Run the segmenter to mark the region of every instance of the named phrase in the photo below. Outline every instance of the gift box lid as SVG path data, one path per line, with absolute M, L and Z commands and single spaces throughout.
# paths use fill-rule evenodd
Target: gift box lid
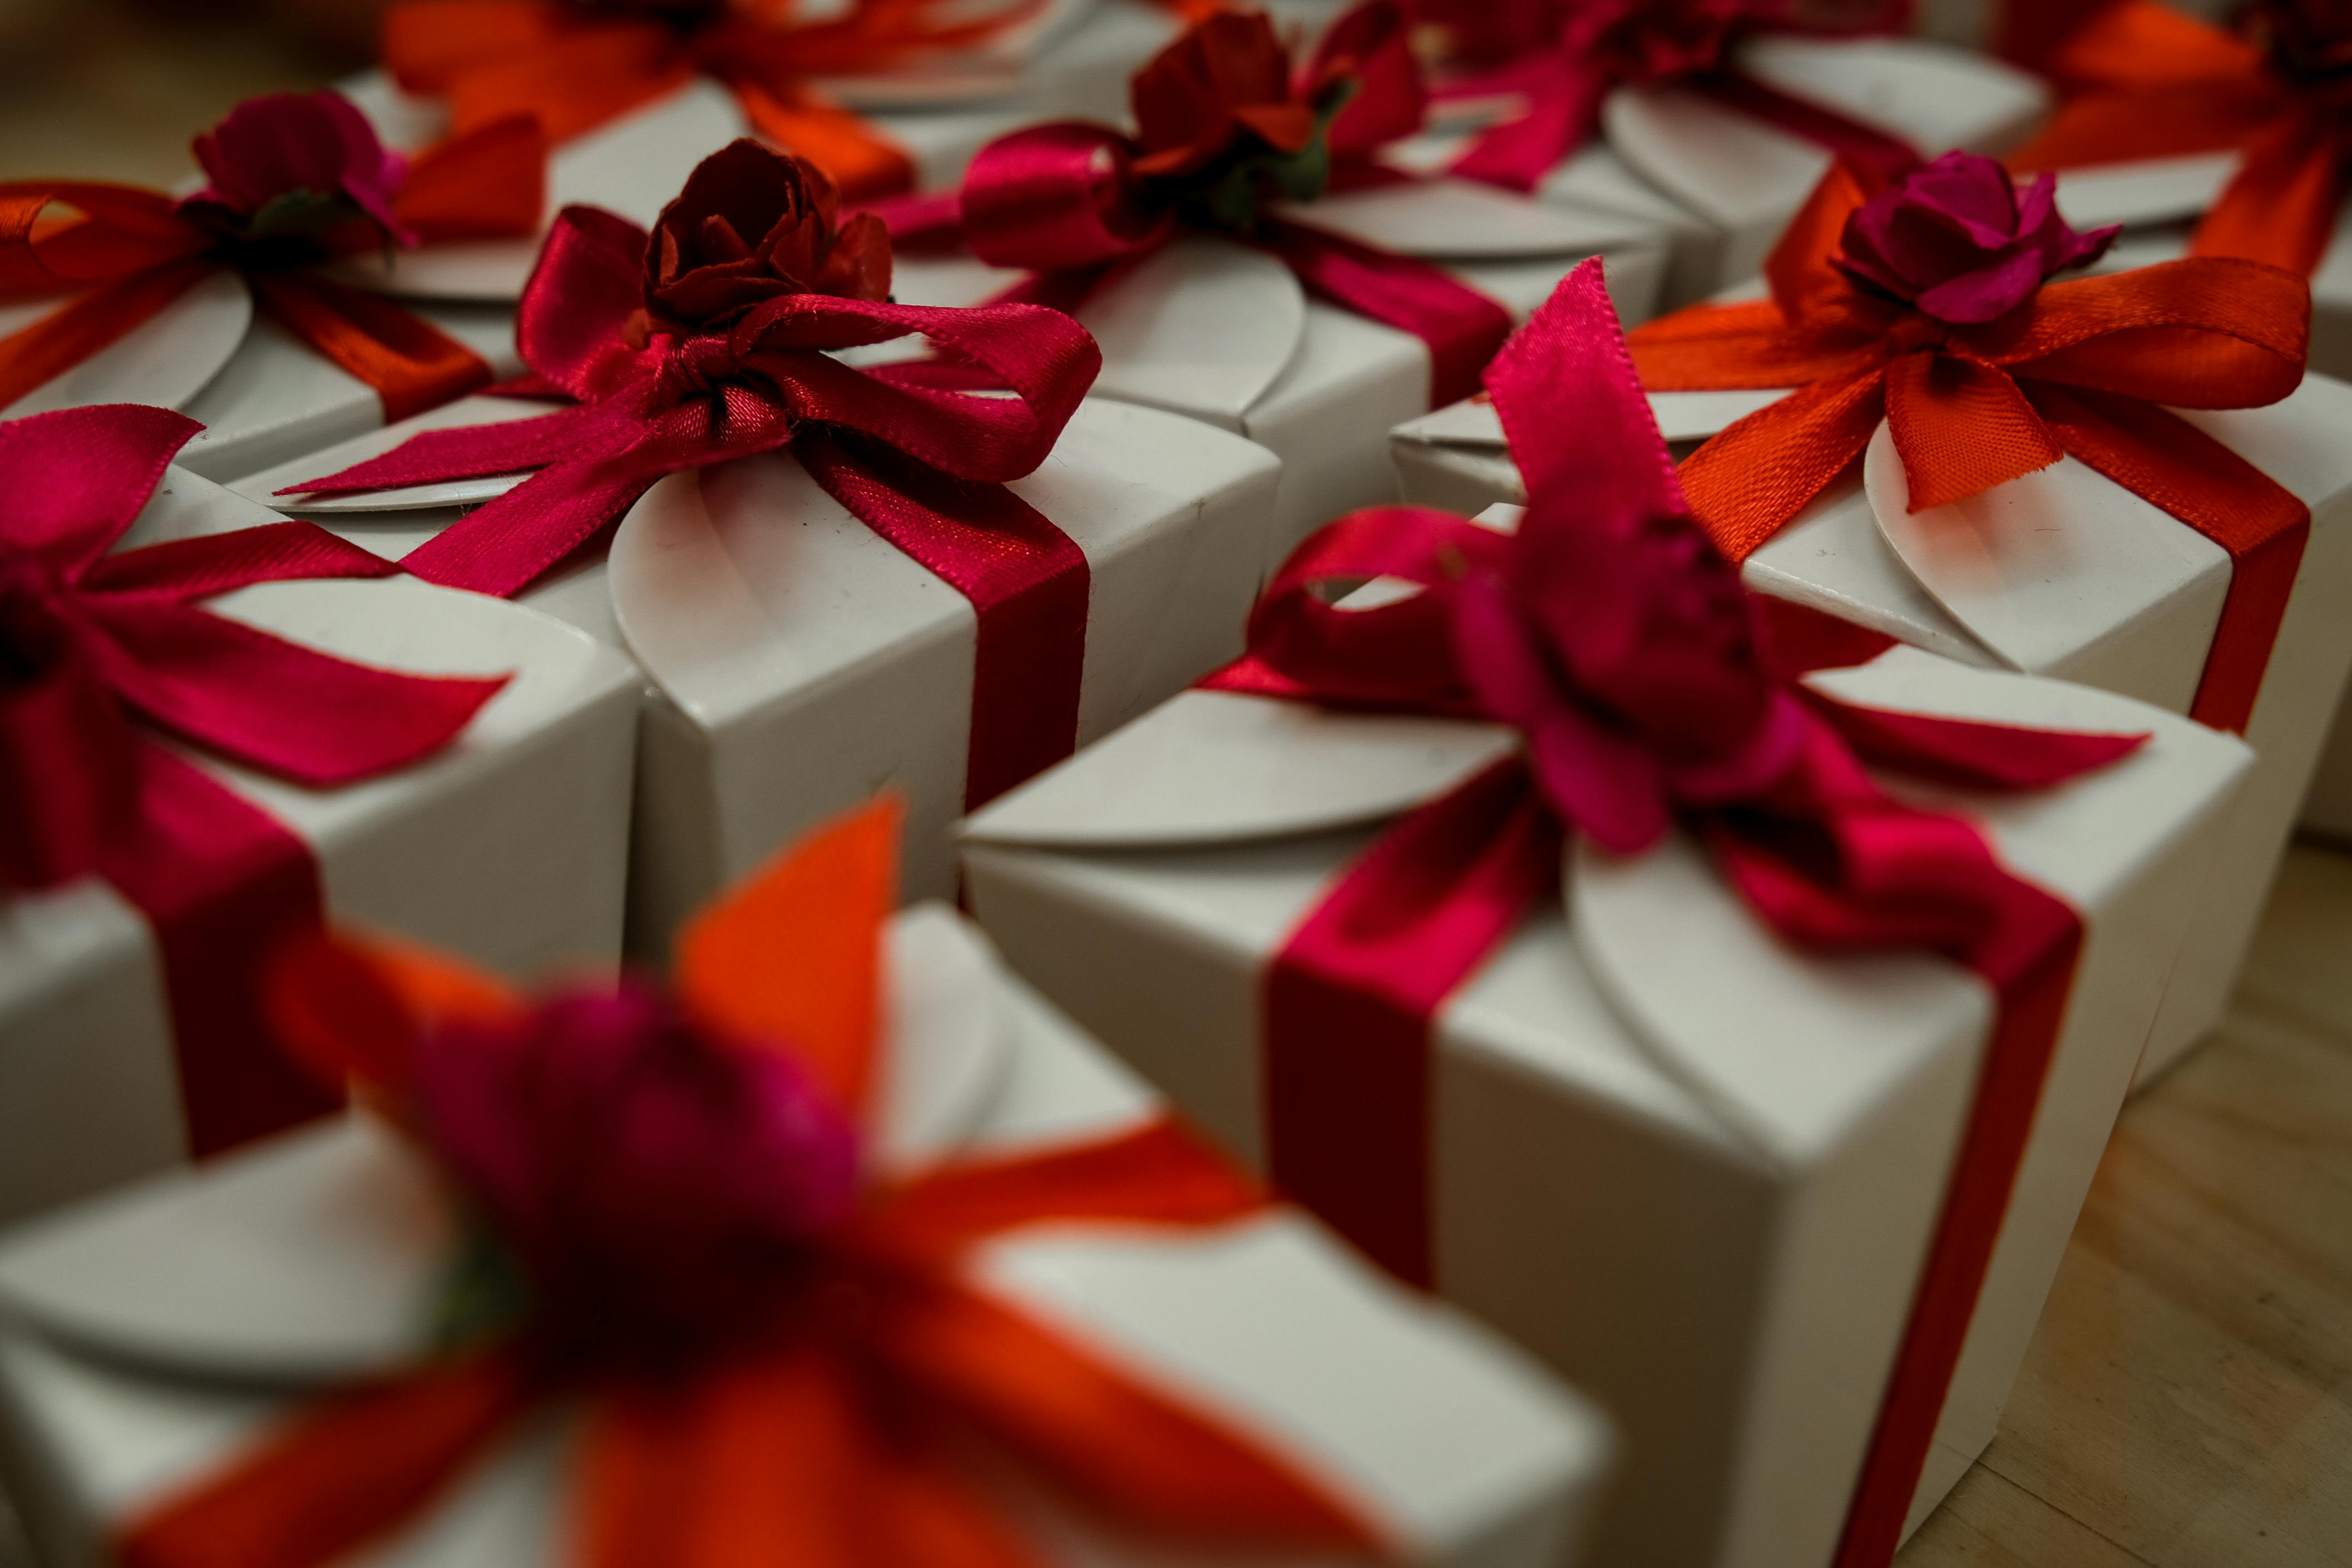
M 451 1230 L 442 1197 L 406 1145 L 362 1115 L 58 1215 L 0 1241 L 0 1416 L 37 1483 L 26 1511 L 37 1521 L 60 1515 L 90 1538 L 146 1502 L 216 1468 L 287 1407 L 289 1391 L 326 1379 L 403 1364 L 417 1354 Z M 1073 1222 L 1006 1234 L 972 1263 L 988 1287 L 1144 1377 L 1230 1417 L 1320 1478 L 1418 1554 L 1533 1568 L 1559 1562 L 1609 1462 L 1609 1430 L 1590 1406 L 1455 1313 L 1382 1285 L 1297 1214 L 1280 1210 L 1201 1232 Z M 877 1133 L 894 1161 L 914 1166 L 955 1148 L 1000 1151 L 1114 1134 L 1154 1113 L 1150 1093 L 995 965 L 970 928 L 940 905 L 898 915 L 887 944 L 891 1045 Z M 558 1544 L 564 1450 L 551 1432 L 514 1444 L 467 1482 L 407 1549 L 425 1561 L 540 1561 Z M 1164 1561 L 990 1475 L 1057 1557 L 1087 1562 Z

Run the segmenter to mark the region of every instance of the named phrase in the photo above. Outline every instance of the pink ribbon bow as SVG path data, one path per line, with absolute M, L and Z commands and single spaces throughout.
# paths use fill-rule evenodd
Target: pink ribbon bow
M 319 872 L 303 841 L 163 741 L 164 736 L 301 785 L 330 789 L 414 762 L 450 741 L 505 681 L 416 676 L 360 665 L 309 649 L 205 609 L 196 601 L 250 584 L 292 579 L 383 577 L 394 567 L 306 523 L 288 522 L 108 553 L 146 506 L 173 455 L 201 426 L 175 412 L 102 404 L 0 423 L 0 482 L 10 500 L 0 515 L 0 892 L 30 892 L 94 873 L 109 881 L 148 918 L 161 946 L 191 1146 L 200 1155 L 278 1129 L 328 1107 L 320 1093 L 274 1051 L 255 993 L 258 962 L 277 938 L 320 917 Z
M 509 597 L 593 541 L 663 475 L 786 448 L 843 507 L 972 601 L 980 622 L 966 799 L 977 805 L 1073 749 L 1090 585 L 1084 552 L 1049 520 L 1003 486 L 1042 464 L 1099 370 L 1099 352 L 1085 330 L 1061 313 L 1023 303 L 954 310 L 794 292 L 765 300 L 725 329 L 681 335 L 646 327 L 646 232 L 600 209 L 574 205 L 561 213 L 519 306 L 518 348 L 541 390 L 573 398 L 573 404 L 531 419 L 421 433 L 383 455 L 287 492 L 344 493 L 539 469 L 530 478 L 445 529 L 403 559 L 404 568 L 431 581 Z M 1017 395 L 1009 399 L 938 389 L 903 367 L 851 368 L 830 353 L 914 334 Z M 776 156 L 742 141 L 705 162 Z
M 1205 228 L 1264 250 L 1286 264 L 1311 295 L 1420 338 L 1431 349 L 1431 405 L 1454 402 L 1476 390 L 1478 373 L 1512 328 L 1507 309 L 1431 264 L 1259 209 L 1264 191 L 1232 196 L 1250 171 L 1235 169 L 1263 141 L 1244 107 L 1220 128 L 1232 141 L 1183 158 L 1102 124 L 1064 120 L 1019 130 L 987 144 L 973 159 L 958 191 L 878 204 L 898 244 L 926 246 L 961 239 L 980 260 L 1035 274 L 1000 297 L 1073 310 L 1113 277 L 1191 228 Z M 1312 145 L 1293 156 L 1292 173 L 1265 175 L 1265 182 L 1305 181 L 1286 194 L 1307 201 L 1325 189 L 1363 188 L 1410 177 L 1372 160 L 1374 150 L 1420 129 L 1426 100 L 1402 9 L 1391 0 L 1370 0 L 1337 18 L 1291 86 L 1291 105 L 1328 116 L 1318 132 L 1326 162 L 1316 167 Z M 1155 88 L 1178 51 L 1223 44 L 1226 33 L 1272 32 L 1264 16 L 1213 12 L 1137 74 L 1131 86 L 1139 118 L 1150 128 Z M 1228 201 L 1241 201 L 1245 212 L 1224 212 Z
M 1598 131 L 1603 98 L 1619 86 L 1680 85 L 1871 171 L 1892 178 L 1917 162 L 1917 151 L 1900 139 L 1819 104 L 1781 92 L 1730 64 L 1731 48 L 1746 35 L 1772 31 L 1838 37 L 1900 31 L 1908 14 L 1908 0 L 1834 0 L 1825 5 L 1800 5 L 1789 0 L 1528 0 L 1498 5 L 1494 0 L 1423 0 L 1423 20 L 1453 33 L 1476 62 L 1444 85 L 1438 96 L 1454 100 L 1510 95 L 1527 102 L 1527 111 L 1485 131 L 1453 165 L 1454 174 L 1515 190 L 1531 191 Z
M 1997 1236 L 2070 988 L 2082 925 L 2072 908 L 2004 868 L 1979 830 L 1958 816 L 1902 804 L 1871 779 L 1864 761 L 1979 788 L 2042 789 L 2119 759 L 2147 737 L 2047 731 L 1858 707 L 1800 685 L 1769 664 L 1750 598 L 1689 516 L 1604 292 L 1597 262 L 1580 266 L 1494 361 L 1486 379 L 1528 486 L 1530 506 L 1516 536 L 1423 507 L 1391 507 L 1354 514 L 1313 536 L 1283 565 L 1252 615 L 1248 655 L 1204 683 L 1213 688 L 1380 710 L 1496 719 L 1521 731 L 1524 747 L 1397 822 L 1351 864 L 1277 955 L 1264 992 L 1269 1164 L 1275 1179 L 1407 1280 L 1431 1280 L 1427 1082 L 1430 1019 L 1536 904 L 1556 896 L 1564 831 L 1583 831 L 1613 854 L 1641 853 L 1678 822 L 1703 840 L 1727 880 L 1770 926 L 1801 946 L 1833 950 L 1925 946 L 1976 969 L 1998 991 L 2001 1010 L 1874 1448 L 1849 1520 L 1841 1568 L 1883 1564 L 1892 1553 Z M 1371 610 L 1330 603 L 1330 584 L 1377 577 L 1402 578 L 1423 591 Z

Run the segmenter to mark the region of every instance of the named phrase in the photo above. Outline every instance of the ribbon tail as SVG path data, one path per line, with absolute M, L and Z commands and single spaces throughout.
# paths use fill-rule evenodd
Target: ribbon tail
M 1879 709 L 1845 702 L 1803 687 L 1808 703 L 1864 760 L 1962 788 L 2036 790 L 2050 788 L 2111 764 L 2144 746 L 2151 734 L 2064 731 L 1953 718 L 1944 716 Z
M 2336 130 L 2315 116 L 2297 112 L 2284 116 L 2249 144 L 2242 165 L 2193 232 L 2190 255 L 2236 256 L 2266 262 L 2306 277 L 2315 271 L 2332 243 L 2347 188 Z
M 85 292 L 0 340 L 0 412 L 121 339 L 157 315 L 216 269 L 213 262 L 194 258 L 158 267 Z
M 1512 316 L 1502 305 L 1425 260 L 1385 251 L 1310 225 L 1285 220 L 1262 221 L 1252 242 L 1288 265 L 1310 294 L 1423 340 L 1432 354 L 1430 404 L 1434 408 L 1460 401 L 1476 392 L 1483 371 L 1513 330 Z
M 1552 170 L 1588 141 L 1598 130 L 1601 100 L 1610 84 L 1599 69 L 1564 57 L 1526 86 L 1529 108 L 1521 116 L 1481 131 L 1448 170 L 1458 177 L 1524 193 L 1536 191 Z
M 510 1425 L 534 1390 L 511 1354 L 493 1353 L 446 1363 L 396 1381 L 340 1396 L 298 1417 L 234 1469 L 136 1521 L 117 1543 L 116 1559 L 125 1568 L 322 1568 L 396 1531 L 421 1512 Z
M 2250 721 L 2294 588 L 2310 530 L 2309 510 L 2302 501 L 2230 448 L 2166 409 L 2128 396 L 2033 382 L 2028 391 L 2065 450 L 2221 546 L 2231 554 L 2232 575 L 2189 715 L 2209 727 L 2242 733 Z
M 1837 381 L 1817 382 L 1731 424 L 1682 462 L 1677 474 L 1694 514 L 1721 554 L 1737 564 L 1769 540 L 1863 454 L 1885 409 L 1884 377 L 1875 370 Z
M 845 508 L 970 600 L 979 621 L 965 784 L 965 809 L 974 810 L 1075 750 L 1090 602 L 1091 573 L 1085 554 L 1074 540 L 1006 486 L 958 480 L 887 449 L 862 443 L 859 456 L 830 436 L 804 430 L 793 448 L 814 478 Z
M 472 350 L 396 302 L 308 274 L 256 272 L 246 275 L 259 301 L 307 344 L 378 392 L 387 423 L 395 423 L 489 384 L 490 367 Z
M 1523 759 L 1508 758 L 1396 823 L 1351 864 L 1274 957 L 1263 991 L 1265 1112 L 1271 1173 L 1276 1188 L 1307 1207 L 1402 1280 L 1427 1286 L 1435 1277 L 1430 1201 L 1429 1032 L 1435 1009 L 1512 931 L 1525 912 L 1556 890 L 1561 854 L 1560 829 L 1538 798 Z
M 2063 455 L 2057 440 L 2015 381 L 2002 369 L 1950 354 L 1923 351 L 1898 355 L 1888 365 L 1884 382 L 1886 421 L 1906 476 L 1909 511 L 1918 512 L 1964 499 L 2055 464 Z
M 1738 110 L 1823 150 L 1833 157 L 1885 180 L 1896 180 L 1921 162 L 1917 149 L 1900 138 L 1818 103 L 1790 95 L 1753 77 L 1735 70 L 1713 74 L 1692 81 L 1693 89 L 1723 107 Z
M 614 459 L 566 461 L 542 470 L 511 490 L 455 521 L 402 559 L 401 566 L 423 580 L 503 598 L 513 598 L 569 559 L 590 549 L 661 476 L 661 467 L 625 461 L 626 453 Z

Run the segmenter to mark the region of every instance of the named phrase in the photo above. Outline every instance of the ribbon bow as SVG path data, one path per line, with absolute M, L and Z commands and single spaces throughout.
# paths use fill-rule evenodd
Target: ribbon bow
M 509 597 L 594 539 L 664 474 L 787 448 L 839 504 L 971 600 L 981 619 L 966 797 L 976 805 L 1074 748 L 1088 599 L 1087 560 L 1074 541 L 1004 486 L 1044 462 L 1099 368 L 1099 353 L 1085 330 L 1061 313 L 1018 302 L 960 310 L 803 291 L 768 292 L 692 327 L 647 308 L 672 276 L 670 237 L 655 246 L 636 225 L 594 208 L 569 207 L 561 214 L 520 304 L 517 346 L 545 388 L 576 402 L 534 419 L 421 433 L 383 455 L 289 490 L 349 492 L 539 469 L 529 480 L 446 528 L 402 561 L 426 580 Z M 821 172 L 746 140 L 705 159 L 657 225 L 664 235 L 699 235 L 736 200 L 764 214 L 788 190 L 823 189 Z M 832 353 L 916 334 L 1016 394 L 1011 399 L 924 387 L 919 370 L 850 367 Z M 862 268 L 844 287 L 887 288 L 887 256 L 878 277 Z M 830 214 L 829 193 L 804 211 Z
M 1396 506 L 1354 514 L 1309 538 L 1279 570 L 1251 618 L 1248 655 L 1203 684 L 1218 689 L 1385 711 L 1486 718 L 1517 728 L 1525 747 L 1391 825 L 1343 873 L 1276 956 L 1264 996 L 1269 1166 L 1278 1188 L 1300 1198 L 1405 1279 L 1431 1279 L 1427 1087 L 1430 1019 L 1537 904 L 1556 896 L 1564 832 L 1582 831 L 1612 854 L 1640 853 L 1678 822 L 1700 837 L 1727 879 L 1768 925 L 1798 946 L 1832 951 L 1925 946 L 1985 975 L 2002 1004 L 1966 1138 L 1840 1558 L 1842 1568 L 1884 1564 L 1893 1551 L 1990 1255 L 2070 986 L 2082 925 L 2068 906 L 2008 871 L 1966 820 L 1894 800 L 1864 770 L 1864 760 L 1939 780 L 1990 789 L 2041 789 L 2115 761 L 2147 737 L 2047 731 L 1863 708 L 1808 689 L 1768 667 L 1749 598 L 1691 518 L 1623 348 L 1596 262 L 1580 267 L 1490 366 L 1486 381 L 1528 481 L 1528 509 L 1515 536 L 1425 508 Z M 1360 611 L 1329 602 L 1333 585 L 1382 576 L 1418 585 L 1419 594 Z
M 1025 1226 L 1070 1220 L 1203 1228 L 1249 1215 L 1264 1201 L 1239 1175 L 1171 1122 L 1026 1154 L 957 1157 L 904 1178 L 856 1168 L 856 1132 L 875 1071 L 879 934 L 891 904 L 896 811 L 868 808 L 819 832 L 690 925 L 677 952 L 676 999 L 633 989 L 558 998 L 533 1010 L 492 979 L 429 956 L 320 939 L 289 957 L 277 990 L 288 1036 L 320 1067 L 368 1082 L 436 1155 L 499 1244 L 488 1267 L 528 1305 L 480 1324 L 457 1354 L 315 1406 L 234 1467 L 133 1522 L 117 1549 L 127 1568 L 320 1568 L 408 1525 L 524 1417 L 566 1396 L 587 1407 L 572 1527 L 583 1568 L 789 1563 L 815 1568 L 1022 1568 L 1038 1557 L 966 1476 L 975 1436 L 1127 1522 L 1223 1546 L 1362 1551 L 1379 1539 L 1344 1503 L 1239 1432 L 1159 1391 L 973 1283 L 966 1265 L 975 1249 Z
M 1426 102 L 1403 12 L 1392 0 L 1366 0 L 1335 19 L 1305 68 L 1293 76 L 1288 53 L 1264 14 L 1212 11 L 1138 70 L 1129 85 L 1139 135 L 1081 120 L 1052 121 L 1007 134 L 980 150 L 956 192 L 883 204 L 880 210 L 902 246 L 963 241 L 982 261 L 1034 274 L 1000 297 L 1073 310 L 1115 276 L 1188 229 L 1207 230 L 1260 247 L 1289 267 L 1310 294 L 1422 339 L 1431 349 L 1433 404 L 1464 397 L 1512 325 L 1505 308 L 1427 262 L 1381 249 L 1266 210 L 1275 201 L 1310 202 L 1328 189 L 1368 186 L 1408 178 L 1372 159 L 1375 149 L 1419 129 Z
M 467 348 L 391 300 L 329 280 L 310 264 L 398 246 L 530 234 L 540 221 L 545 162 L 544 139 L 526 118 L 488 123 L 407 162 L 383 151 L 360 113 L 338 95 L 324 93 L 250 99 L 196 143 L 214 184 L 185 202 L 132 185 L 58 181 L 0 183 L 0 303 L 78 291 L 71 300 L 0 341 L 0 409 L 130 333 L 219 268 L 237 271 L 263 307 L 311 348 L 377 392 L 391 423 L 488 383 L 490 369 Z M 346 151 L 362 177 L 331 167 L 333 151 Z M 50 207 L 71 208 L 79 218 L 50 219 Z
M 2308 339 L 2309 289 L 2302 278 L 2258 261 L 2201 256 L 2116 275 L 2037 282 L 2050 263 L 2043 235 L 2002 230 L 1978 241 L 1964 214 L 1886 214 L 1898 227 L 1916 218 L 1941 233 L 1913 254 L 1996 261 L 2020 302 L 1990 319 L 1943 319 L 1890 292 L 1885 246 L 1865 242 L 1873 207 L 1913 204 L 1932 180 L 1975 172 L 2007 183 L 1990 162 L 1955 154 L 1874 197 L 1843 166 L 1828 174 L 1767 261 L 1769 299 L 1689 308 L 1637 328 L 1629 345 L 1649 391 L 1795 387 L 1790 395 L 1729 425 L 1684 462 L 1680 476 L 1695 514 L 1722 553 L 1738 562 L 1775 534 L 1861 456 L 1883 416 L 1901 457 L 1913 511 L 1960 500 L 2073 456 L 2227 548 L 2234 576 L 2190 715 L 2213 727 L 2242 730 L 2261 682 L 2308 532 L 2308 509 L 2281 485 L 2163 406 L 2211 409 L 2263 406 L 2287 396 L 2301 382 Z
M 458 134 L 511 115 L 533 115 L 552 141 L 565 142 L 703 74 L 727 84 L 759 134 L 824 169 L 845 192 L 860 199 L 905 189 L 915 180 L 912 160 L 862 118 L 828 103 L 808 85 L 808 78 L 889 70 L 922 57 L 973 47 L 1040 14 L 1044 0 L 1007 0 L 983 10 L 951 0 L 857 0 L 840 16 L 818 22 L 793 22 L 791 0 L 712 0 L 706 4 L 666 4 L 661 0 L 593 5 L 559 0 L 400 0 L 386 13 L 382 49 L 384 65 L 408 92 L 446 97 Z
M 2309 277 L 2329 247 L 2346 192 L 2345 159 L 2352 154 L 2351 31 L 2333 5 L 2266 0 L 2245 8 L 2250 37 L 2242 37 L 2154 0 L 2112 0 L 2085 9 L 2018 6 L 2006 42 L 2030 64 L 2057 79 L 2069 94 L 2042 132 L 2011 156 L 2012 167 L 2032 171 L 2243 149 L 2243 162 L 2191 236 L 2191 255 L 2244 256 Z M 2076 25 L 2054 30 L 2047 25 L 2062 18 Z
M 395 568 L 308 524 L 290 522 L 109 552 L 153 494 L 173 455 L 200 426 L 170 411 L 115 404 L 63 411 L 0 423 L 0 478 L 11 498 L 0 520 L 0 892 L 29 892 L 96 873 L 138 906 L 159 936 L 192 1145 L 200 1155 L 289 1124 L 328 1103 L 270 1051 L 255 1006 L 257 961 L 268 943 L 320 917 L 317 870 L 301 841 L 160 738 L 165 736 L 301 785 L 331 789 L 409 764 L 447 744 L 505 681 L 429 678 L 375 669 L 326 655 L 205 610 L 197 601 L 248 584 L 293 579 L 388 576 Z
M 1535 190 L 1553 169 L 1598 133 L 1602 99 L 1620 86 L 1680 86 L 1813 143 L 1838 157 L 1892 177 L 1917 162 L 1917 152 L 1900 139 L 1822 105 L 1781 92 L 1731 65 L 1730 57 L 1740 39 L 1763 31 L 1840 37 L 1898 32 L 1909 9 L 1908 0 L 1839 0 L 1823 6 L 1790 0 L 1530 0 L 1498 5 L 1491 0 L 1423 0 L 1422 17 L 1444 32 L 1467 64 L 1438 94 L 1448 100 L 1512 96 L 1528 103 L 1527 112 L 1482 131 L 1453 165 L 1454 174 L 1523 192 Z

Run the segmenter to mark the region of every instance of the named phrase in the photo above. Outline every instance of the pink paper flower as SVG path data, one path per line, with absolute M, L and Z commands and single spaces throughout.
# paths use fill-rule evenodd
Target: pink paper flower
M 776 1292 L 795 1284 L 809 1243 L 844 1220 L 857 1197 L 858 1143 L 849 1124 L 792 1057 L 765 1042 L 719 1039 L 653 988 L 625 983 L 615 990 L 562 995 L 507 1025 L 454 1025 L 419 1040 L 413 1063 L 415 1103 L 432 1137 L 546 1303 L 562 1302 L 569 1331 L 605 1340 L 680 1347 L 773 1312 Z
M 1926 164 L 1864 204 L 1848 218 L 1834 265 L 1864 289 L 1909 304 L 1929 318 L 1955 325 L 1990 322 L 2030 299 L 2046 277 L 2102 256 L 2120 229 L 2116 225 L 2082 235 L 2068 225 L 2054 207 L 2055 176 L 2044 175 L 2019 190 L 1999 162 L 1955 151 Z
M 194 138 L 194 152 L 209 183 L 182 204 L 182 211 L 228 235 L 261 239 L 315 235 L 359 216 L 372 222 L 390 242 L 412 247 L 418 240 L 395 216 L 393 202 L 408 169 L 405 158 L 384 148 L 363 115 L 340 93 L 270 94 L 241 102 L 214 129 Z

